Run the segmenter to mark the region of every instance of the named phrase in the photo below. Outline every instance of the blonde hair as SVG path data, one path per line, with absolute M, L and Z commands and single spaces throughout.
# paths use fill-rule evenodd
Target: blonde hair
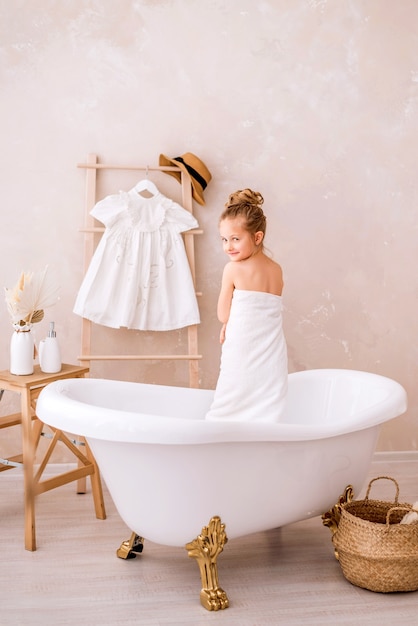
M 220 217 L 220 221 L 227 219 L 233 219 L 241 216 L 244 220 L 244 228 L 253 235 L 259 231 L 263 232 L 263 240 L 266 230 L 266 218 L 262 209 L 262 205 L 264 201 L 261 193 L 248 189 L 239 190 L 231 194 L 225 204 L 225 208 Z

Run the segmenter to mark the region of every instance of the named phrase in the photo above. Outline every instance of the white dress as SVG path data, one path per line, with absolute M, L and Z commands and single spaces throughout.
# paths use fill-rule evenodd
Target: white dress
M 134 188 L 129 191 L 111 195 L 98 202 L 90 214 L 105 225 L 105 231 L 96 249 L 77 296 L 74 308 L 75 313 L 96 323 L 113 328 L 125 327 L 131 329 L 166 331 L 200 323 L 200 318 L 193 281 L 181 233 L 198 226 L 198 222 L 191 213 L 159 192 L 151 198 L 144 198 Z

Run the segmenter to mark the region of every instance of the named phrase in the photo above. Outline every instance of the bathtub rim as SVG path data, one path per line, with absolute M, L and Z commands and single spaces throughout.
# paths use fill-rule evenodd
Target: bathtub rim
M 225 421 L 221 422 L 198 419 L 175 418 L 147 413 L 132 413 L 125 411 L 123 421 L 116 416 L 122 411 L 85 403 L 70 397 L 70 389 L 78 386 L 103 385 L 110 386 L 133 385 L 137 387 L 183 390 L 193 393 L 214 393 L 209 390 L 94 378 L 66 379 L 50 383 L 42 391 L 38 399 L 37 413 L 43 422 L 61 430 L 90 438 L 131 443 L 174 445 L 190 445 L 229 442 L 281 442 L 325 439 L 371 428 L 402 415 L 407 410 L 407 398 L 405 389 L 396 380 L 377 374 L 363 371 L 332 368 L 312 369 L 289 374 L 289 385 L 293 380 L 316 377 L 343 376 L 373 380 L 387 386 L 390 391 L 389 397 L 358 413 L 357 418 L 327 424 L 301 424 Z

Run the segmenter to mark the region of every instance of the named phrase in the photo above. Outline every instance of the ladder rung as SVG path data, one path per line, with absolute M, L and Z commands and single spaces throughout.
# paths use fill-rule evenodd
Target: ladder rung
M 198 360 L 202 359 L 202 355 L 180 355 L 176 354 L 168 355 L 129 355 L 126 354 L 122 355 L 81 355 L 77 357 L 79 361 L 109 360 Z

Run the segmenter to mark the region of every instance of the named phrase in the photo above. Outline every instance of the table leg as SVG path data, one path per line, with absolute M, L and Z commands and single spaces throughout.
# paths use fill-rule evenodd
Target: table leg
M 105 505 L 104 504 L 103 493 L 100 475 L 100 472 L 94 457 L 86 440 L 84 438 L 86 449 L 86 455 L 89 460 L 93 465 L 94 471 L 90 478 L 94 503 L 95 508 L 96 518 L 101 519 L 106 519 Z
M 78 478 L 76 492 L 78 494 L 85 494 L 87 491 L 87 481 L 85 476 L 79 479 Z M 82 462 L 78 459 L 78 466 L 79 468 L 83 466 Z
M 35 450 L 32 433 L 31 396 L 29 388 L 21 391 L 21 408 L 22 430 L 22 446 L 23 462 L 24 484 L 24 500 L 25 522 L 25 549 L 32 551 L 36 551 L 35 518 L 35 496 L 34 473 Z

